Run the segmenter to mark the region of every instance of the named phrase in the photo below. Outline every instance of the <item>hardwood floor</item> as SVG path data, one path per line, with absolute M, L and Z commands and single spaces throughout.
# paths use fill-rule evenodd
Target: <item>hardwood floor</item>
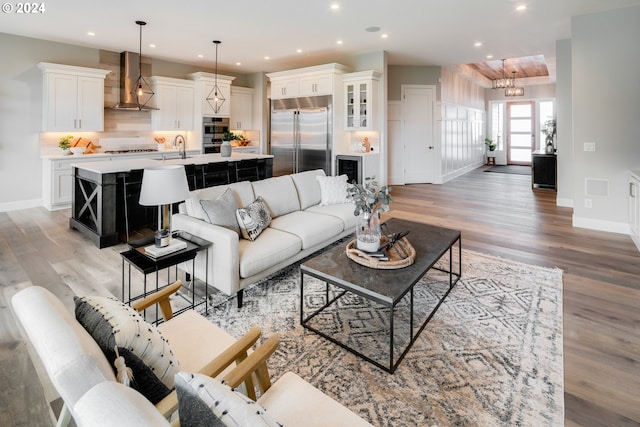
M 640 309 L 640 254 L 628 236 L 571 227 L 572 209 L 555 206 L 555 193 L 541 190 L 531 191 L 529 176 L 486 173 L 481 168 L 443 185 L 411 185 L 394 187 L 392 209 L 388 215 L 462 230 L 463 248 L 541 266 L 558 267 L 564 270 L 564 332 L 565 422 L 567 426 L 615 426 L 640 425 Z M 52 422 L 47 402 L 56 398 L 48 386 L 43 387 L 35 374 L 39 362 L 27 359 L 28 345 L 23 342 L 10 308 L 10 298 L 19 289 L 32 284 L 48 287 L 71 308 L 73 293 L 112 293 L 119 297 L 121 275 L 120 246 L 99 250 L 67 227 L 69 211 L 48 212 L 43 207 L 0 214 L 0 394 L 0 425 L 51 426 Z

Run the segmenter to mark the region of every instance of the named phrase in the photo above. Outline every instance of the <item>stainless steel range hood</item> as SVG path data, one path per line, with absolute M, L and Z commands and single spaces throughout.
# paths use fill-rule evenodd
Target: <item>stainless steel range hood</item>
M 144 93 L 140 98 L 135 93 L 137 80 L 140 75 L 140 58 L 138 53 L 125 51 L 121 52 L 120 69 L 120 102 L 110 108 L 115 110 L 138 111 L 158 110 L 145 104 L 152 95 Z

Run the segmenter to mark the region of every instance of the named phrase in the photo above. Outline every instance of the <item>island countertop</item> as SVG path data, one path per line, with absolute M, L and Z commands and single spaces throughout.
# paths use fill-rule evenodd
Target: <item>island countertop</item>
M 179 158 L 173 158 L 164 160 L 160 159 L 127 159 L 106 161 L 84 162 L 72 163 L 72 166 L 99 174 L 104 174 L 126 172 L 137 169 L 142 169 L 156 167 L 164 165 L 197 165 L 218 162 L 235 162 L 248 159 L 262 159 L 271 158 L 274 156 L 261 154 L 232 152 L 231 157 L 223 157 L 218 153 L 213 154 L 189 155 L 185 159 Z

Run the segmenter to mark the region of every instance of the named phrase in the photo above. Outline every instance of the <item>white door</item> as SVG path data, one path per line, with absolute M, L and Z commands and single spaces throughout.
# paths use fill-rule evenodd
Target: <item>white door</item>
M 404 183 L 434 183 L 436 152 L 433 131 L 433 110 L 435 98 L 435 87 L 423 85 L 402 85 L 402 111 L 403 127 L 402 134 L 404 149 Z

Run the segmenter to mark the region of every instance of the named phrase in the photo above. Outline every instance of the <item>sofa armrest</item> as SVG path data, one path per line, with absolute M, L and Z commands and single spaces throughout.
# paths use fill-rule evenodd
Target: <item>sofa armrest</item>
M 228 229 L 208 223 L 202 220 L 183 214 L 174 214 L 172 218 L 173 230 L 181 230 L 214 243 L 209 249 L 208 270 L 208 284 L 229 295 L 233 295 L 240 289 L 239 282 L 239 237 L 237 233 Z M 196 271 L 192 273 L 201 280 L 205 280 L 205 252 L 200 252 L 196 259 Z

